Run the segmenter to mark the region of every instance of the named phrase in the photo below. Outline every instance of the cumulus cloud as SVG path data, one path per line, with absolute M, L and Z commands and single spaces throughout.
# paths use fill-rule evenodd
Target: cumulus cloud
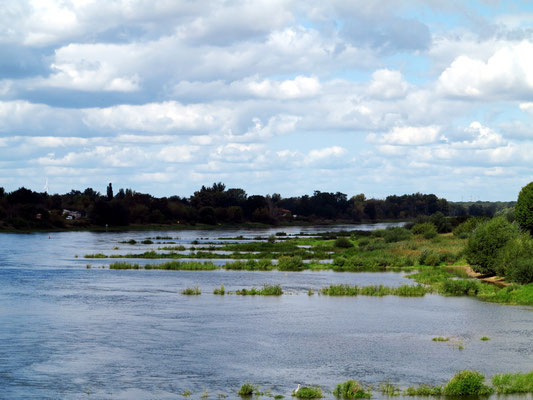
M 395 127 L 389 132 L 379 136 L 379 137 L 375 134 L 371 134 L 367 136 L 367 140 L 372 143 L 375 143 L 387 145 L 398 145 L 413 146 L 433 143 L 439 140 L 446 140 L 445 136 L 439 136 L 441 128 L 437 126 L 415 127 L 410 127 Z
M 456 58 L 452 63 L 440 76 L 438 80 L 438 88 L 446 95 L 487 100 L 508 99 L 514 100 L 532 97 L 533 83 L 533 44 L 525 41 L 515 44 L 509 45 L 499 49 L 486 61 L 463 55 Z

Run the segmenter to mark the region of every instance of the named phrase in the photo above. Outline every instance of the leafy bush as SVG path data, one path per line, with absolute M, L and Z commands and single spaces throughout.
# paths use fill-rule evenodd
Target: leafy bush
M 421 223 L 415 224 L 411 229 L 412 234 L 421 235 L 426 239 L 430 239 L 436 236 L 437 236 L 437 230 L 434 224 L 430 222 L 426 222 L 425 223 Z
M 447 218 L 446 218 L 442 212 L 438 211 L 432 215 L 431 216 L 429 220 L 436 228 L 438 233 L 446 233 L 451 231 L 451 224 Z
M 386 243 L 398 242 L 404 240 L 409 240 L 411 237 L 411 231 L 402 227 L 390 227 L 385 230 L 385 231 L 383 236 Z
M 475 271 L 485 274 L 497 274 L 497 269 L 496 261 L 499 250 L 504 247 L 507 242 L 520 234 L 517 226 L 508 222 L 504 217 L 496 217 L 478 226 L 469 238 L 465 250 L 466 259 L 468 263 L 472 265 Z
M 507 280 L 522 284 L 533 282 L 533 241 L 530 235 L 526 233 L 508 241 L 503 248 L 499 251 L 496 263 L 497 269 L 497 273 L 506 277 Z
M 305 269 L 305 265 L 301 257 L 297 256 L 281 256 L 278 260 L 277 269 L 281 271 L 301 271 Z
M 487 219 L 483 217 L 471 217 L 464 222 L 458 225 L 453 231 L 453 235 L 463 239 L 469 237 L 470 235 L 476 228 L 480 223 L 487 221 Z
M 372 394 L 364 388 L 357 380 L 348 380 L 348 381 L 336 385 L 336 387 L 333 392 L 335 396 L 343 399 L 347 399 L 370 398 Z
M 354 246 L 353 244 L 348 238 L 341 236 L 336 239 L 334 243 L 334 246 L 338 248 L 350 248 Z
M 492 393 L 493 389 L 484 384 L 485 377 L 480 372 L 468 370 L 464 370 L 457 373 L 445 386 L 443 390 L 444 395 L 451 396 L 480 395 L 487 395 Z
M 421 253 L 418 260 L 420 265 L 436 266 L 440 265 L 441 261 L 441 255 L 436 251 L 428 249 L 424 249 Z

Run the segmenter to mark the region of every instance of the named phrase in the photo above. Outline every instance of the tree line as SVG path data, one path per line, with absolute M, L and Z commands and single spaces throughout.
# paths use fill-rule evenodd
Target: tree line
M 316 191 L 310 195 L 283 198 L 280 194 L 265 195 L 248 195 L 243 189 L 226 187 L 223 183 L 215 183 L 211 186 L 203 186 L 190 197 L 173 196 L 160 198 L 128 189 L 120 189 L 115 193 L 110 182 L 104 195 L 89 187 L 83 191 L 73 190 L 68 193 L 50 195 L 44 192 L 35 192 L 23 187 L 9 193 L 0 187 L 0 229 L 36 229 L 99 226 L 126 226 L 132 224 L 239 224 L 249 222 L 268 224 L 295 222 L 317 222 L 326 221 L 351 222 L 410 219 L 439 212 L 446 216 L 491 216 L 502 208 L 511 207 L 513 203 L 491 203 L 487 202 L 465 203 L 450 202 L 433 194 L 414 193 L 400 196 L 392 195 L 382 199 L 367 198 L 363 193 L 348 198 L 347 194 Z

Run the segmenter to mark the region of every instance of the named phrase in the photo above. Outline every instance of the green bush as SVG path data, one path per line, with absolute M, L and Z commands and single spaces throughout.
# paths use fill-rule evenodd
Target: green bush
M 341 236 L 336 239 L 334 243 L 334 246 L 338 248 L 350 248 L 354 246 L 353 244 L 348 238 L 344 237 Z
M 440 265 L 441 261 L 441 255 L 436 251 L 428 249 L 424 249 L 421 253 L 418 260 L 420 265 L 436 266 Z
M 528 233 L 526 233 L 508 241 L 503 248 L 499 251 L 496 263 L 497 268 L 496 272 L 500 275 L 505 276 L 508 281 L 524 284 L 533 282 L 533 241 Z
M 533 232 L 533 182 L 532 182 L 522 188 L 519 194 L 515 207 L 515 218 L 521 228 L 528 230 L 529 232 Z
M 464 222 L 458 225 L 453 231 L 453 235 L 462 238 L 468 238 L 473 231 L 475 230 L 478 225 L 488 220 L 484 217 L 470 217 Z
M 446 218 L 442 212 L 439 211 L 431 215 L 429 220 L 436 228 L 438 233 L 446 233 L 451 231 L 451 225 L 450 221 Z
M 458 280 L 448 279 L 442 283 L 442 288 L 441 293 L 452 296 L 463 296 L 468 295 L 473 296 L 477 295 L 480 289 L 480 283 L 476 281 L 469 279 L 471 280 L 456 279 Z
M 302 257 L 298 256 L 281 256 L 278 260 L 277 269 L 281 271 L 300 271 L 304 270 L 306 266 L 303 262 Z
M 449 396 L 483 395 L 487 395 L 492 393 L 493 389 L 484 384 L 485 377 L 480 372 L 468 370 L 464 370 L 457 373 L 445 386 L 443 390 L 443 394 Z
M 466 260 L 473 268 L 477 272 L 484 274 L 497 274 L 497 265 L 496 263 L 499 250 L 504 247 L 507 242 L 519 235 L 519 230 L 517 226 L 508 222 L 504 217 L 496 217 L 478 226 L 469 238 L 465 250 Z
M 348 381 L 336 385 L 336 387 L 333 392 L 336 397 L 348 400 L 348 399 L 371 398 L 371 393 L 364 388 L 357 380 L 348 380 Z
M 390 243 L 397 242 L 405 240 L 409 240 L 411 237 L 411 231 L 402 227 L 390 227 L 385 230 L 385 231 L 383 236 L 386 243 Z
M 412 234 L 421 235 L 426 239 L 430 239 L 436 236 L 437 236 L 437 230 L 434 224 L 430 222 L 426 222 L 425 223 L 421 223 L 415 224 L 411 229 Z

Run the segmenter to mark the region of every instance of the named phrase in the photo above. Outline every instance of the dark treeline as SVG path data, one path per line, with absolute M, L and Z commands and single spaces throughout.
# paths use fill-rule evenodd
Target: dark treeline
M 278 194 L 266 195 L 249 195 L 242 189 L 227 189 L 223 183 L 216 183 L 209 187 L 204 186 L 188 198 L 176 196 L 158 198 L 150 195 L 136 192 L 130 189 L 121 189 L 114 193 L 112 183 L 108 185 L 105 195 L 88 188 L 83 191 L 74 190 L 63 195 L 34 192 L 24 187 L 9 193 L 0 187 L 0 229 L 13 229 L 58 228 L 98 226 L 124 226 L 132 224 L 238 224 L 248 222 L 271 224 L 294 222 L 314 222 L 329 221 L 350 222 L 410 219 L 439 212 L 447 216 L 491 216 L 499 210 L 513 205 L 513 203 L 453 203 L 432 194 L 417 193 L 399 196 L 389 196 L 385 199 L 367 199 L 363 193 L 349 198 L 346 194 L 315 191 L 312 195 L 284 198 Z

